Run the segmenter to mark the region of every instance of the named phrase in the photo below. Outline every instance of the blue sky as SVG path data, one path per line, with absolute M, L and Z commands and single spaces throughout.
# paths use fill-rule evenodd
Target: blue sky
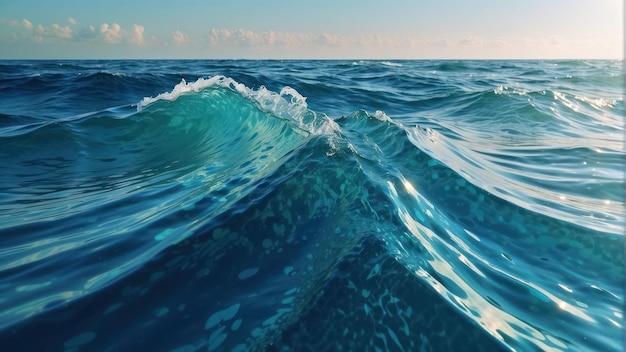
M 518 58 L 624 58 L 623 5 L 622 0 L 526 0 L 522 1 L 494 0 L 454 1 L 450 0 L 391 0 L 385 1 L 321 0 L 305 2 L 278 0 L 241 0 L 123 1 L 113 0 L 94 2 L 74 0 L 0 0 L 0 58 L 323 58 L 459 58 L 463 59 Z

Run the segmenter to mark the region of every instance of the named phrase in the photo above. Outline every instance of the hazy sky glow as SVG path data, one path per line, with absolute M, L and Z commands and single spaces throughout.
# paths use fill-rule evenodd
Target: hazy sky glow
M 446 58 L 478 59 L 551 58 L 623 58 L 623 2 L 619 0 L 549 0 L 499 1 L 493 0 L 453 1 L 399 0 L 383 1 L 361 0 L 320 0 L 307 2 L 279 0 L 248 0 L 122 1 L 114 0 L 95 2 L 72 0 L 43 1 L 39 0 L 0 1 L 0 59 L 21 58 L 250 58 L 406 58 L 411 59 Z

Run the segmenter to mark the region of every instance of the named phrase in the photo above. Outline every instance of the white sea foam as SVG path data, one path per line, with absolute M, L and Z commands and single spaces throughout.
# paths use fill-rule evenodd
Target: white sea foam
M 229 77 L 221 76 L 215 76 L 208 78 L 200 78 L 193 82 L 186 82 L 184 79 L 169 92 L 165 92 L 153 97 L 146 97 L 136 106 L 139 112 L 149 105 L 161 100 L 170 101 L 175 101 L 182 95 L 190 93 L 196 93 L 211 87 L 222 87 L 236 92 L 255 103 L 259 109 L 274 116 L 294 123 L 300 129 L 313 134 L 332 134 L 339 129 L 335 122 L 324 114 L 319 114 L 309 109 L 305 97 L 293 88 L 286 86 L 281 89 L 280 93 L 273 92 L 262 86 L 256 90 L 251 89 Z
M 381 64 L 385 66 L 394 67 L 400 67 L 404 66 L 402 64 L 388 61 L 382 61 Z
M 500 95 L 508 95 L 512 94 L 519 95 L 527 95 L 528 91 L 524 89 L 521 88 L 509 87 L 501 85 L 499 86 L 493 90 L 494 93 Z
M 613 108 L 617 102 L 617 100 L 615 99 L 596 98 L 577 95 L 574 98 L 579 101 L 586 103 L 592 106 L 597 109 L 602 109 L 608 107 L 609 107 Z
M 183 94 L 191 92 L 198 92 L 206 88 L 217 85 L 218 81 L 225 79 L 223 76 L 215 76 L 208 79 L 200 78 L 194 82 L 187 83 L 183 78 L 180 83 L 176 85 L 172 91 L 162 93 L 154 97 L 145 97 L 137 106 L 138 111 L 140 111 L 147 106 L 159 100 L 174 101 L 180 97 Z
M 372 116 L 378 120 L 384 122 L 392 122 L 391 118 L 384 112 L 380 110 L 376 110 L 376 111 Z

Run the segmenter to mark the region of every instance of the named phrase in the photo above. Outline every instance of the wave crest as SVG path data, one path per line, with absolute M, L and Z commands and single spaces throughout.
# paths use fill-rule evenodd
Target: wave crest
M 0 234 L 27 233 L 2 250 L 3 260 L 0 271 L 18 271 L 31 267 L 31 282 L 48 282 L 46 267 L 53 265 L 69 265 L 69 258 L 84 257 L 81 278 L 72 276 L 55 278 L 51 283 L 32 289 L 28 296 L 16 296 L 0 302 L 0 322 L 18 321 L 30 315 L 45 311 L 67 291 L 76 293 L 61 300 L 69 302 L 102 288 L 130 273 L 170 246 L 190 236 L 224 212 L 245 209 L 249 204 L 236 205 L 238 201 L 250 193 L 261 180 L 268 177 L 287 160 L 288 155 L 305 143 L 308 135 L 333 131 L 333 121 L 308 109 L 305 98 L 292 89 L 284 88 L 279 95 L 264 88 L 252 90 L 224 76 L 190 82 L 181 81 L 172 91 L 142 101 L 134 113 L 117 116 L 111 110 L 47 125 L 6 140 L 4 152 L 9 153 L 1 176 L 0 194 L 11 194 L 29 207 L 2 204 Z M 93 262 L 100 254 L 112 256 L 105 268 Z M 30 162 L 25 162 L 16 151 L 28 144 Z M 47 238 L 45 241 L 31 241 L 35 237 Z M 101 253 L 85 257 L 80 253 Z
M 259 109 L 276 117 L 289 121 L 297 127 L 309 133 L 316 135 L 322 134 L 327 135 L 335 133 L 339 128 L 327 115 L 314 112 L 308 108 L 305 97 L 292 88 L 287 86 L 282 88 L 280 93 L 275 93 L 262 86 L 256 90 L 247 87 L 231 78 L 223 76 L 213 76 L 209 78 L 200 78 L 193 82 L 187 82 L 183 79 L 172 91 L 162 93 L 154 97 L 145 97 L 137 106 L 139 112 L 149 105 L 161 100 L 174 101 L 183 95 L 191 93 L 198 93 L 206 89 L 215 88 L 225 88 L 236 92 L 255 103 Z

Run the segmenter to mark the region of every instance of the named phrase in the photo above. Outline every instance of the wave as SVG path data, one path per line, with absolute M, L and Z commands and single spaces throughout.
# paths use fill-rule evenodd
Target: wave
M 321 133 L 331 128 L 333 122 L 308 110 L 303 98 L 286 87 L 282 96 L 263 89 L 252 91 L 222 77 L 190 94 L 183 94 L 184 82 L 171 92 L 140 102 L 138 112 L 111 116 L 113 109 L 59 122 L 43 124 L 22 133 L 4 136 L 2 154 L 3 161 L 0 212 L 3 234 L 27 233 L 2 249 L 2 272 L 19 272 L 28 268 L 32 284 L 24 286 L 30 294 L 2 302 L 1 326 L 41 311 L 56 300 L 71 301 L 105 286 L 139 267 L 162 250 L 192 234 L 253 190 L 258 182 L 269 175 L 313 133 Z M 50 262 L 72 266 L 66 258 L 84 257 L 116 252 L 115 264 L 104 268 L 89 264 L 81 271 L 81 280 L 73 276 L 48 278 L 46 272 Z M 28 148 L 28 158 L 22 158 L 24 145 Z M 200 79 L 195 86 L 206 83 Z
M 500 348 L 560 350 L 574 346 L 607 345 L 603 337 L 586 334 L 590 326 L 614 314 L 613 308 L 620 302 L 618 281 L 623 280 L 622 199 L 618 199 L 621 175 L 599 166 L 579 167 L 586 159 L 614 165 L 620 156 L 607 136 L 593 135 L 602 145 L 602 154 L 571 137 L 544 145 L 527 144 L 550 118 L 537 112 L 532 121 L 495 116 L 487 121 L 510 134 L 481 134 L 486 124 L 463 122 L 463 109 L 479 110 L 479 101 L 510 98 L 517 109 L 528 109 L 528 96 L 543 100 L 543 93 L 501 88 L 458 94 L 457 105 L 445 108 L 456 120 L 436 119 L 397 120 L 382 110 L 358 110 L 336 118 L 310 109 L 306 98 L 293 88 L 285 86 L 277 93 L 262 86 L 255 90 L 225 75 L 178 83 L 171 91 L 141 100 L 136 106 L 110 108 L 2 134 L 0 200 L 0 237 L 11 239 L 0 251 L 0 273 L 16 287 L 2 287 L 20 294 L 0 299 L 0 330 L 30 318 L 44 316 L 65 305 L 101 312 L 103 322 L 115 312 L 134 315 L 136 306 L 150 325 L 174 309 L 185 311 L 185 295 L 201 296 L 200 304 L 186 310 L 189 323 L 204 327 L 204 335 L 191 337 L 191 348 L 259 348 L 307 334 L 299 329 L 324 301 L 326 292 L 340 292 L 330 300 L 359 302 L 360 321 L 397 317 L 407 326 L 422 326 L 427 318 L 414 314 L 389 292 L 399 274 L 385 271 L 382 262 L 423 284 L 476 329 L 468 338 L 486 333 Z M 339 288 L 335 285 L 355 256 L 367 281 L 376 279 L 382 292 L 378 302 L 371 301 L 370 289 L 348 280 Z M 557 154 L 561 165 L 599 183 L 579 191 L 583 182 L 546 165 Z M 320 318 L 328 331 L 346 331 L 338 312 Z M 80 298 L 97 294 L 117 298 L 105 308 Z M 565 332 L 554 319 L 536 319 L 542 313 L 567 317 L 571 329 Z M 587 289 L 597 293 L 600 305 L 590 307 L 578 294 Z M 408 348 L 410 341 L 397 330 L 384 341 Z M 374 242 L 385 255 L 364 258 L 364 243 Z M 425 291 L 418 284 L 413 296 L 404 298 L 418 307 Z M 555 278 L 549 267 L 557 263 L 573 275 Z M 601 270 L 609 279 L 604 287 L 589 285 Z M 439 67 L 451 72 L 462 69 L 452 62 Z M 96 79 L 127 79 L 98 72 Z M 361 335 L 344 333 L 343 338 L 361 339 Z M 245 309 L 255 313 L 236 319 Z
M 219 87 L 234 90 L 242 96 L 254 102 L 257 108 L 270 113 L 274 116 L 289 122 L 307 133 L 320 134 L 331 134 L 335 128 L 333 121 L 326 116 L 315 113 L 307 108 L 306 99 L 295 90 L 289 87 L 285 87 L 277 94 L 268 90 L 262 86 L 257 90 L 252 90 L 244 85 L 224 76 L 214 76 L 208 79 L 201 78 L 194 82 L 188 83 L 184 80 L 174 88 L 171 92 L 163 93 L 153 98 L 144 98 L 138 105 L 139 112 L 145 107 L 159 100 L 173 101 L 179 98 L 183 94 L 191 92 L 197 93 L 208 88 Z
M 623 220 L 613 206 L 590 197 L 571 201 L 578 210 L 564 209 L 568 204 L 564 196 L 560 203 L 544 207 L 550 193 L 563 195 L 565 190 L 555 191 L 527 182 L 521 182 L 514 176 L 508 175 L 471 150 L 454 145 L 438 132 L 428 128 L 405 126 L 392 120 L 383 123 L 365 112 L 355 114 L 340 124 L 343 129 L 350 128 L 351 149 L 364 160 L 359 163 L 370 179 L 383 189 L 396 209 L 395 213 L 407 237 L 398 234 L 399 228 L 384 237 L 396 258 L 412 272 L 427 282 L 448 301 L 498 339 L 515 349 L 527 349 L 534 345 L 544 350 L 564 348 L 573 341 L 550 333 L 556 327 L 535 322 L 530 326 L 526 304 L 533 306 L 534 298 L 559 307 L 573 318 L 579 332 L 583 332 L 587 323 L 598 321 L 606 312 L 597 315 L 572 299 L 570 295 L 550 289 L 554 282 L 535 279 L 542 262 L 529 253 L 540 253 L 546 240 L 569 251 L 568 258 L 585 257 L 585 261 L 600 261 L 599 266 L 612 272 L 614 278 L 620 277 L 621 268 L 620 224 Z M 513 292 L 528 292 L 528 298 L 512 297 L 503 291 L 480 284 L 486 282 L 501 282 Z M 582 219 L 575 213 L 587 214 L 592 211 L 603 215 Z M 594 248 L 605 254 L 598 256 L 581 248 Z M 568 287 L 575 286 L 580 278 L 559 284 Z M 584 267 L 572 263 L 571 272 L 579 272 Z M 526 266 L 535 268 L 532 274 L 523 272 Z M 535 199 L 525 198 L 524 194 L 532 194 L 538 192 Z M 525 249 L 517 247 L 516 240 L 525 243 Z M 619 194 L 619 185 L 615 183 L 613 192 Z M 501 257 L 501 264 L 488 258 Z M 585 228 L 594 229 L 593 234 L 586 234 Z M 614 214 L 615 218 L 606 219 L 606 214 Z M 490 253 L 496 247 L 501 253 Z M 559 260 L 558 254 L 551 260 Z M 615 286 L 610 291 L 620 290 Z

